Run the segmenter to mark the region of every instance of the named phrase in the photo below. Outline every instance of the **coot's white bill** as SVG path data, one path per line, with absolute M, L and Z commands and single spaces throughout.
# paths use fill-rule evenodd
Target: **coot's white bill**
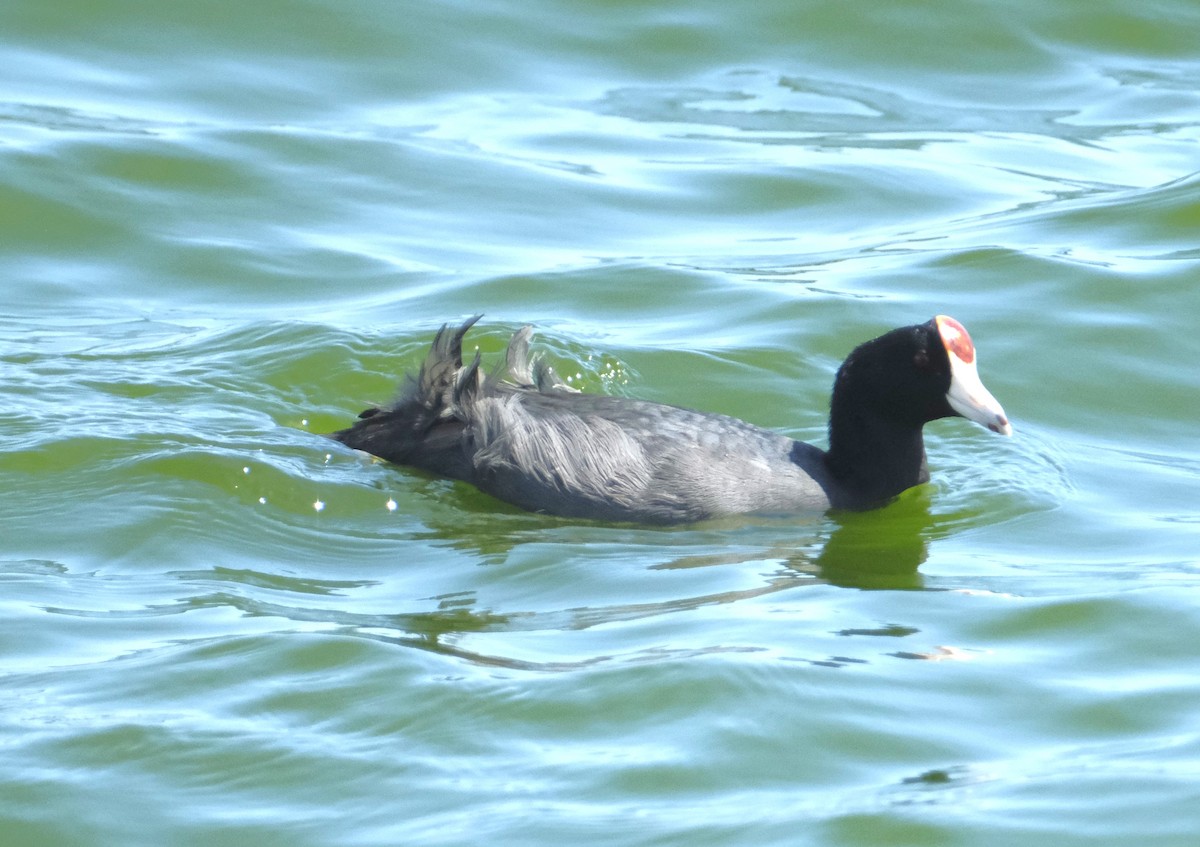
M 946 399 L 955 412 L 968 419 L 977 422 L 994 432 L 1011 437 L 1012 428 L 1002 407 L 982 383 L 978 373 L 975 348 L 966 329 L 956 319 L 940 314 L 935 320 L 950 360 L 951 380 Z

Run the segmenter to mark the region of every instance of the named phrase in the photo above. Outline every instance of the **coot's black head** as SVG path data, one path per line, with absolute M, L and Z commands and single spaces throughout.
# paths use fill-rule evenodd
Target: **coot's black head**
M 940 315 L 923 324 L 896 329 L 857 347 L 840 367 L 835 381 L 831 414 L 831 440 L 839 419 L 867 419 L 906 430 L 919 429 L 924 423 L 940 418 L 959 415 L 975 421 L 1000 434 L 1010 435 L 1012 430 L 1003 409 L 983 385 L 978 375 L 975 348 L 965 328 L 953 318 Z
M 1002 408 L 982 384 L 977 373 L 975 349 L 965 328 L 951 317 L 937 316 L 924 324 L 896 329 L 857 347 L 840 367 L 834 385 L 829 428 L 829 449 L 824 460 L 834 480 L 829 487 L 832 502 L 838 507 L 869 508 L 929 479 L 921 430 L 926 422 L 960 414 L 1001 434 L 1010 435 L 1012 430 Z

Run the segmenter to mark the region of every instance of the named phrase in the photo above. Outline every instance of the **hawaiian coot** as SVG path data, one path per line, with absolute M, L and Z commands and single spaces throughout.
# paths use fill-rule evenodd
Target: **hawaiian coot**
M 583 394 L 563 385 L 541 361 L 529 359 L 530 326 L 513 335 L 504 362 L 488 375 L 481 372 L 479 355 L 463 367 L 461 342 L 478 315 L 454 330 L 442 326 L 418 375 L 408 377 L 400 399 L 388 407 L 366 409 L 354 425 L 330 436 L 347 445 L 389 461 L 470 483 L 493 496 L 532 511 L 568 517 L 648 523 L 675 523 L 741 513 L 791 513 L 834 508 L 860 510 L 880 506 L 906 489 L 929 480 L 922 431 L 925 422 L 959 414 L 1005 436 L 1013 431 L 1003 410 L 979 379 L 974 346 L 965 328 L 953 318 L 939 315 L 926 323 L 896 329 L 857 347 L 839 368 L 833 387 L 827 451 L 731 417 L 624 397 Z

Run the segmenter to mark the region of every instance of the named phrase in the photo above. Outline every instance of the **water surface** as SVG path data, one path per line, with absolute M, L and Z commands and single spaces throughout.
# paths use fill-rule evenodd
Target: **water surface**
M 1200 641 L 1196 313 L 1200 14 L 1190 2 L 999 6 L 954 0 L 863 8 L 772 0 L 743 8 L 712 2 L 473 4 L 367 2 L 15 3 L 5 6 L 0 89 L 0 482 L 7 494 L 0 522 L 0 817 L 7 845 L 135 844 L 328 845 L 562 844 L 1069 845 L 1194 844 L 1200 756 L 1194 645 Z M 664 529 L 617 527 L 528 515 L 464 487 L 369 461 L 320 437 L 391 394 L 441 324 L 485 312 L 471 338 L 491 358 L 522 323 L 537 325 L 535 344 L 575 386 L 723 412 L 821 443 L 833 371 L 852 346 L 889 328 L 952 313 L 972 330 L 985 380 L 1013 419 L 1016 437 L 1002 440 L 962 420 L 927 428 L 933 482 L 876 513 L 727 521 Z

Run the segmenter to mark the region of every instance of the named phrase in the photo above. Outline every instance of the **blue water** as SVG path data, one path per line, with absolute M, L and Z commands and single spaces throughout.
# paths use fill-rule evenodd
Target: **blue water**
M 555 2 L 514 5 L 373 2 L 13 3 L 0 12 L 0 486 L 0 830 L 4 845 L 388 845 L 511 844 L 1194 845 L 1197 831 L 1200 451 L 1197 447 L 1199 9 L 1191 2 L 993 5 L 952 0 L 884 5 Z M 438 326 L 481 312 L 472 341 L 490 362 L 521 324 L 572 386 L 722 412 L 822 444 L 832 374 L 850 348 L 890 328 L 950 313 L 970 327 L 984 380 L 1013 419 L 1012 440 L 954 420 L 926 428 L 933 480 L 882 511 L 639 529 L 531 516 L 465 487 L 367 460 L 324 439 L 417 367 Z

